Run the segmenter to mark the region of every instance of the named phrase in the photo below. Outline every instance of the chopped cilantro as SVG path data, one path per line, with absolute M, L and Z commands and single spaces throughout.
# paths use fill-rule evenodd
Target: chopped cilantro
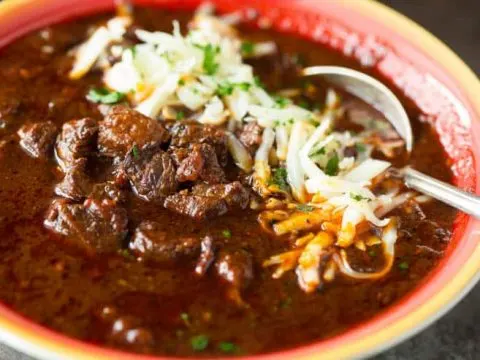
M 185 80 L 183 79 L 179 79 L 178 84 L 180 86 L 184 86 L 185 84 Z
M 330 176 L 334 176 L 338 174 L 339 168 L 339 158 L 336 152 L 334 154 L 328 161 L 325 168 L 325 173 Z
M 191 346 L 194 351 L 202 351 L 206 349 L 209 343 L 209 338 L 205 335 L 198 335 L 191 338 Z
M 216 94 L 220 96 L 224 96 L 231 95 L 233 92 L 234 88 L 234 84 L 233 84 L 229 82 L 226 82 L 219 84 L 216 91 Z
M 254 50 L 254 43 L 253 43 L 249 41 L 243 41 L 241 45 L 241 51 L 242 55 L 248 56 L 253 54 Z
M 232 232 L 228 229 L 226 229 L 222 231 L 222 233 L 223 237 L 227 238 L 231 238 L 232 236 Z
M 356 142 L 355 147 L 357 151 L 357 152 L 361 153 L 366 151 L 366 147 L 365 144 L 361 143 L 357 143 Z
M 299 106 L 307 110 L 310 110 L 310 104 L 305 100 L 301 100 L 298 102 L 298 106 Z
M 218 346 L 219 350 L 220 350 L 225 353 L 232 353 L 236 351 L 237 351 L 237 347 L 234 343 L 230 342 L 221 342 Z
M 181 120 L 185 118 L 185 113 L 182 111 L 178 111 L 176 114 L 176 120 Z
M 361 195 L 360 194 L 350 193 L 350 198 L 351 198 L 356 201 L 360 201 L 365 200 L 370 201 L 372 200 L 368 198 Z
M 250 89 L 251 85 L 252 84 L 245 82 L 241 82 L 243 83 L 239 83 L 235 85 L 241 90 L 244 91 L 248 91 Z
M 282 167 L 278 167 L 280 168 L 273 169 L 273 175 L 270 181 L 271 184 L 278 186 L 281 190 L 286 191 L 287 191 L 289 187 L 287 181 L 287 170 Z
M 276 103 L 277 107 L 281 108 L 285 108 L 290 102 L 288 99 L 280 96 L 275 96 L 274 99 Z
M 215 46 L 211 44 L 208 44 L 202 48 L 204 52 L 203 68 L 208 75 L 212 75 L 215 74 L 218 68 L 219 64 L 215 62 L 215 56 L 219 53 L 220 49 L 218 46 Z
M 369 250 L 368 253 L 369 256 L 372 257 L 376 257 L 376 255 L 377 255 L 375 250 Z
M 303 212 L 310 212 L 314 210 L 316 208 L 310 205 L 304 204 L 299 204 L 295 207 L 299 210 Z
M 128 49 L 131 51 L 133 59 L 134 58 L 135 58 L 137 54 L 137 50 L 136 46 L 133 46 Z
M 264 88 L 265 87 L 263 83 L 259 77 L 258 76 L 254 76 L 254 84 L 258 87 Z
M 398 265 L 398 268 L 401 270 L 407 270 L 409 268 L 409 264 L 405 261 L 404 261 L 402 262 Z
M 224 82 L 217 87 L 216 94 L 220 96 L 227 96 L 232 94 L 235 88 L 236 87 L 243 91 L 248 91 L 251 85 L 250 83 L 244 82 L 240 83 L 236 83 Z
M 314 149 L 313 152 L 310 153 L 309 156 L 314 156 L 323 155 L 327 152 L 326 151 L 325 147 L 321 147 L 318 149 Z
M 124 93 L 114 91 L 110 91 L 105 88 L 97 88 L 90 90 L 86 97 L 90 101 L 95 103 L 110 104 L 114 104 L 119 102 L 124 99 L 125 95 Z
M 132 148 L 132 153 L 134 158 L 138 159 L 140 155 L 140 150 L 139 150 L 137 145 L 135 143 Z

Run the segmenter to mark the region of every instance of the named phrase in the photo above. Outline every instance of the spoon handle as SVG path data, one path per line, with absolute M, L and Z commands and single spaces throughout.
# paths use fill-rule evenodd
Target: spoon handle
M 451 185 L 431 177 L 411 168 L 406 168 L 404 171 L 405 184 L 409 187 L 443 202 L 464 212 L 480 219 L 480 197 L 457 188 Z

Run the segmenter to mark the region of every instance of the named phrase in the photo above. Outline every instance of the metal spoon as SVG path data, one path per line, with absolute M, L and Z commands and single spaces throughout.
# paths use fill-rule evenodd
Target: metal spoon
M 311 66 L 303 69 L 302 75 L 307 76 L 320 75 L 329 82 L 358 97 L 382 113 L 404 140 L 407 151 L 411 152 L 413 145 L 413 133 L 408 115 L 397 97 L 383 84 L 369 75 L 345 67 L 329 66 Z M 403 176 L 405 183 L 408 187 L 430 196 L 475 217 L 480 218 L 480 197 L 457 188 L 411 168 L 407 167 L 398 171 Z

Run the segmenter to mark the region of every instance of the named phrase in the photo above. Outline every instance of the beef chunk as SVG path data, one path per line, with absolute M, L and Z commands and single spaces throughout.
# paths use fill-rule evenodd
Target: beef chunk
M 125 190 L 120 185 L 116 183 L 111 181 L 106 181 L 108 182 L 95 184 L 89 198 L 100 200 L 107 199 L 112 201 L 116 204 L 117 203 L 124 203 L 126 200 L 126 194 Z
M 250 253 L 243 249 L 233 250 L 222 249 L 219 253 L 215 265 L 217 276 L 228 285 L 227 296 L 239 305 L 245 305 L 241 297 L 241 291 L 247 288 L 254 276 L 253 265 L 253 260 Z
M 72 204 L 63 199 L 54 201 L 51 206 L 44 222 L 45 226 L 57 233 L 70 237 L 83 246 L 98 252 L 111 252 L 115 251 L 119 248 L 127 233 L 127 215 L 126 210 L 115 205 L 111 202 L 88 199 L 82 204 Z
M 28 124 L 19 129 L 18 134 L 20 137 L 20 146 L 31 156 L 37 158 L 47 158 L 54 144 L 57 129 L 53 122 L 49 121 L 44 122 Z
M 222 198 L 212 197 L 190 195 L 187 191 L 183 191 L 167 197 L 164 204 L 167 209 L 174 211 L 182 215 L 188 216 L 196 220 L 202 220 L 213 217 L 224 215 L 228 210 L 227 204 Z
M 86 167 L 87 161 L 84 157 L 76 160 L 71 167 L 68 168 L 64 177 L 62 181 L 58 184 L 56 186 L 54 190 L 57 195 L 76 201 L 79 201 L 83 199 L 89 194 L 91 186 L 90 180 L 86 173 Z
M 70 121 L 63 124 L 61 133 L 57 139 L 56 148 L 56 154 L 60 164 L 64 170 L 73 165 L 75 160 L 87 156 L 93 152 L 95 147 L 95 142 L 98 130 L 98 127 L 96 121 L 90 118 L 85 118 L 83 119 Z
M 224 215 L 229 209 L 236 208 L 240 208 L 244 209 L 248 205 L 249 197 L 248 191 L 238 182 L 228 184 L 208 185 L 204 184 L 198 185 L 193 188 L 191 192 L 185 190 L 173 195 L 167 197 L 164 204 L 166 208 L 176 212 L 193 218 L 196 220 L 202 220 L 208 218 Z
M 201 196 L 214 197 L 218 197 L 222 198 L 226 202 L 228 206 L 232 208 L 237 207 L 243 209 L 247 207 L 250 199 L 250 195 L 248 191 L 240 182 L 236 181 L 228 184 L 219 184 L 215 185 L 199 184 L 192 188 L 192 194 Z
M 154 201 L 159 200 L 175 192 L 177 188 L 177 182 L 175 176 L 175 169 L 173 161 L 168 153 L 166 153 L 154 146 L 148 146 L 142 149 L 133 148 L 127 155 L 123 163 L 122 168 L 135 192 L 139 197 L 147 201 Z
M 112 107 L 103 121 L 99 125 L 99 151 L 104 155 L 112 157 L 120 156 L 121 157 L 125 156 L 130 149 L 136 144 L 139 149 L 149 144 L 158 145 L 169 141 L 169 134 L 161 122 L 152 119 L 126 106 L 118 105 Z
M 255 122 L 249 122 L 242 128 L 238 135 L 239 139 L 246 148 L 252 153 L 256 151 L 261 143 L 262 139 L 262 128 Z
M 193 144 L 188 150 L 188 154 L 185 158 L 181 160 L 176 173 L 176 179 L 180 182 L 186 182 L 190 181 L 192 182 L 200 180 L 210 184 L 217 184 L 225 181 L 225 174 L 223 170 L 220 166 L 213 145 L 205 144 L 197 143 L 199 144 Z
M 132 251 L 137 255 L 160 262 L 172 262 L 181 259 L 197 256 L 200 251 L 201 240 L 196 237 L 175 237 L 169 236 L 166 230 L 158 223 L 151 221 L 144 221 L 136 229 L 132 240 L 129 246 Z
M 201 143 L 208 144 L 213 146 L 219 162 L 222 166 L 226 165 L 228 158 L 228 151 L 226 145 L 226 135 L 224 130 L 210 125 L 203 125 L 198 123 L 182 122 L 176 122 L 168 129 L 172 137 L 171 142 L 171 146 L 178 147 L 187 147 L 195 143 Z

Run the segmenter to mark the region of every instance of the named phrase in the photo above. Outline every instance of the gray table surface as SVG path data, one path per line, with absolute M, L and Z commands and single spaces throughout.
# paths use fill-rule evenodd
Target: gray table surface
M 445 316 L 434 324 L 411 339 L 373 358 L 372 360 L 422 360 L 451 359 L 480 360 L 480 283 L 472 290 L 470 294 Z M 480 73 L 480 0 L 383 0 L 383 2 L 403 13 L 421 24 L 445 42 L 459 54 L 476 73 Z M 31 358 L 21 354 L 5 346 L 0 345 L 0 360 L 31 360 Z

